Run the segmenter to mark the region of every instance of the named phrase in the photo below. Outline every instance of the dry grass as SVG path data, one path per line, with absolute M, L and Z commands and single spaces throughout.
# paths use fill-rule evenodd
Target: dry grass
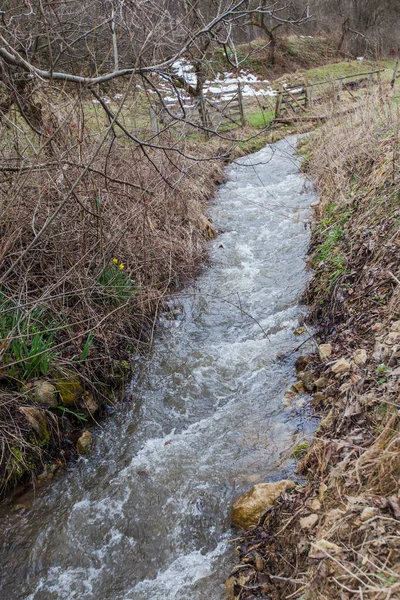
M 311 141 L 304 148 L 307 168 L 317 183 L 321 199 L 313 235 L 311 259 L 314 274 L 306 297 L 311 306 L 311 319 L 320 329 L 320 340 L 332 344 L 332 356 L 324 363 L 314 354 L 308 368 L 315 379 L 324 377 L 323 398 L 318 407 L 325 416 L 306 455 L 298 464 L 298 471 L 308 479 L 293 495 L 284 494 L 278 506 L 269 511 L 257 528 L 244 535 L 238 546 L 241 565 L 228 582 L 230 597 L 238 599 L 269 598 L 273 599 L 386 600 L 400 597 L 400 423 L 398 413 L 400 406 L 399 384 L 400 334 L 400 194 L 399 113 L 384 89 L 380 87 L 375 95 L 368 96 L 355 112 L 329 122 L 312 135 Z M 343 357 L 350 361 L 350 371 L 340 375 L 332 373 L 332 363 Z M 367 350 L 367 363 L 358 365 L 353 360 L 353 352 L 360 348 Z M 302 518 L 315 514 L 317 523 L 308 529 Z
M 53 382 L 59 377 L 78 377 L 84 390 L 94 396 L 101 412 L 113 398 L 113 384 L 119 385 L 126 368 L 117 364 L 144 349 L 151 340 L 155 316 L 166 294 L 194 276 L 205 257 L 208 234 L 204 227 L 204 213 L 209 199 L 222 177 L 222 162 L 213 158 L 222 150 L 216 140 L 205 146 L 198 143 L 181 143 L 180 152 L 206 160 L 199 162 L 187 159 L 182 153 L 122 143 L 113 130 L 88 127 L 82 104 L 64 93 L 63 101 L 42 90 L 36 90 L 32 107 L 40 105 L 42 126 L 48 124 L 48 136 L 39 136 L 29 129 L 18 114 L 11 110 L 0 123 L 1 151 L 0 190 L 0 434 L 0 492 L 42 462 L 52 461 L 63 448 L 66 454 L 82 424 L 82 413 L 89 422 L 92 416 L 85 408 L 84 397 L 67 410 L 39 406 L 46 418 L 49 437 L 44 442 L 20 411 L 21 407 L 39 405 L 25 390 L 26 381 L 40 378 Z M 175 143 L 168 132 L 158 137 L 157 144 L 168 147 Z

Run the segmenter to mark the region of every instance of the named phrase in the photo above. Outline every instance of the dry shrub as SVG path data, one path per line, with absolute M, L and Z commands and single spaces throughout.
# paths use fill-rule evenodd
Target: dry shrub
M 21 405 L 36 404 L 23 392 L 25 380 L 44 376 L 53 380 L 58 376 L 78 376 L 86 389 L 94 393 L 101 407 L 110 401 L 109 386 L 116 360 L 127 359 L 148 342 L 152 334 L 155 315 L 165 296 L 194 276 L 206 254 L 207 232 L 203 230 L 207 203 L 222 175 L 222 162 L 212 158 L 220 151 L 216 143 L 203 148 L 200 143 L 181 144 L 178 151 L 162 149 L 173 147 L 176 141 L 169 133 L 159 135 L 156 147 L 140 146 L 114 129 L 102 143 L 107 120 L 89 126 L 84 99 L 75 100 L 68 94 L 40 89 L 30 99 L 30 114 L 37 109 L 41 128 L 47 133 L 40 136 L 27 126 L 18 114 L 12 111 L 0 122 L 2 165 L 0 172 L 0 315 L 0 384 L 6 396 L 1 408 L 0 447 L 3 451 L 0 476 L 4 487 L 9 480 L 7 470 L 13 462 L 12 447 L 26 464 L 43 453 L 44 447 L 39 448 L 37 436 L 18 410 Z M 49 424 L 57 414 L 61 431 L 67 414 L 48 410 Z M 57 436 L 52 435 L 52 446 L 60 445 Z M 36 447 L 35 458 L 31 456 L 32 447 Z M 192 153 L 199 161 L 187 158 Z
M 331 201 L 342 202 L 346 205 L 352 202 L 351 193 L 354 186 L 361 177 L 365 178 L 365 183 L 373 189 L 386 182 L 390 182 L 390 174 L 382 167 L 385 162 L 390 171 L 397 170 L 397 164 L 393 162 L 392 148 L 387 152 L 381 152 L 384 148 L 392 144 L 396 146 L 399 122 L 396 108 L 390 102 L 382 101 L 382 89 L 371 94 L 364 97 L 359 103 L 356 110 L 347 115 L 331 119 L 328 123 L 315 132 L 312 137 L 312 160 L 309 171 L 316 183 L 322 200 L 320 211 Z M 393 130 L 397 132 L 393 137 Z
M 305 474 L 318 473 L 314 486 L 322 481 L 327 484 L 322 515 L 325 520 L 339 508 L 342 514 L 336 514 L 329 530 L 320 522 L 314 538 L 323 537 L 340 546 L 342 553 L 323 567 L 321 562 L 312 568 L 309 575 L 314 578 L 313 590 L 316 597 L 337 598 L 396 598 L 400 589 L 399 573 L 400 559 L 399 530 L 400 432 L 398 417 L 399 377 L 395 373 L 400 357 L 399 346 L 391 343 L 391 325 L 400 318 L 399 277 L 400 264 L 398 246 L 400 208 L 399 197 L 400 163 L 398 151 L 399 113 L 390 101 L 383 100 L 384 91 L 381 87 L 375 95 L 368 96 L 357 110 L 345 118 L 328 124 L 315 135 L 310 168 L 321 192 L 320 224 L 315 230 L 311 259 L 316 272 L 307 296 L 313 304 L 313 314 L 323 320 L 323 338 L 332 343 L 336 357 L 351 357 L 354 350 L 364 347 L 369 355 L 366 366 L 354 367 L 348 375 L 332 381 L 331 369 L 315 365 L 316 370 L 329 380 L 326 406 L 330 408 L 307 455 L 300 466 Z M 321 248 L 326 249 L 330 234 L 335 229 L 340 233 L 329 247 L 330 255 L 319 263 Z M 332 256 L 346 257 L 342 269 L 338 270 Z M 366 508 L 372 509 L 370 516 L 362 512 Z M 324 291 L 320 282 L 329 282 Z

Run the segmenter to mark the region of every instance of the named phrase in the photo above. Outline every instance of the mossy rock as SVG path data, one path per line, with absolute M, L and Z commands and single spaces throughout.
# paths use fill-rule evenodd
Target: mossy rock
M 76 377 L 72 376 L 68 378 L 62 378 L 56 379 L 55 384 L 56 388 L 59 393 L 61 399 L 61 403 L 66 406 L 73 406 L 79 401 L 82 396 L 84 392 L 82 385 Z
M 76 447 L 77 451 L 79 454 L 84 456 L 90 454 L 91 451 L 93 446 L 93 436 L 91 432 L 87 430 L 85 430 L 77 441 Z

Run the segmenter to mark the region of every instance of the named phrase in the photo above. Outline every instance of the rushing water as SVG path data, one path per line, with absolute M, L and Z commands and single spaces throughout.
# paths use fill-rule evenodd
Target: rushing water
M 292 335 L 303 315 L 297 301 L 306 281 L 305 259 L 309 236 L 306 225 L 309 206 L 316 199 L 299 172 L 293 146 L 295 138 L 289 138 L 241 160 L 227 169 L 227 181 L 220 189 L 211 210 L 213 221 L 222 234 L 212 244 L 211 263 L 194 286 L 174 300 L 175 318 L 164 314 L 152 357 L 133 389 L 135 400 L 133 406 L 97 432 L 95 454 L 73 466 L 49 488 L 39 491 L 30 509 L 2 518 L 1 600 L 220 600 L 224 595 L 224 578 L 233 562 L 229 513 L 233 498 L 256 482 L 285 477 L 291 468 L 290 451 L 312 428 L 304 412 L 284 405 L 283 394 L 294 378 L 294 354 L 285 362 L 277 356 L 290 353 L 303 339 Z

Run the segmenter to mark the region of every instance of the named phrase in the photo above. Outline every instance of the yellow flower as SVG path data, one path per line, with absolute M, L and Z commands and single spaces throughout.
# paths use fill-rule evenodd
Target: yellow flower
M 123 263 L 120 263 L 119 268 L 121 271 L 124 270 L 125 267 Z
M 113 258 L 112 261 L 114 264 L 118 264 L 118 259 L 117 258 Z

